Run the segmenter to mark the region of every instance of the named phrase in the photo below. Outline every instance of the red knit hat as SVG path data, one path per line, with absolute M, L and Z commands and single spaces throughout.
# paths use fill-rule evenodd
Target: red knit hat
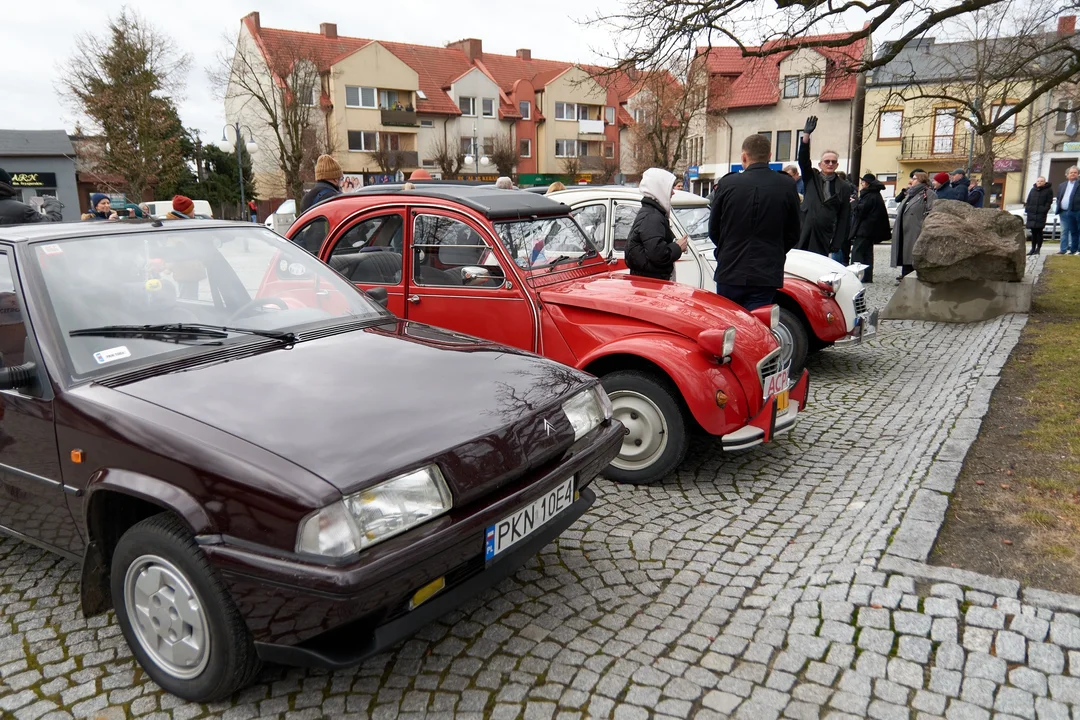
M 432 177 L 428 171 L 424 169 L 419 169 L 413 172 L 412 172 L 409 178 L 410 181 L 421 180 L 432 180 Z
M 172 199 L 172 207 L 174 211 L 189 216 L 193 216 L 194 212 L 194 203 L 190 198 L 180 195 L 175 195 Z
M 944 172 L 939 172 L 932 177 L 933 181 L 942 184 L 942 185 L 950 183 L 950 177 L 948 173 Z

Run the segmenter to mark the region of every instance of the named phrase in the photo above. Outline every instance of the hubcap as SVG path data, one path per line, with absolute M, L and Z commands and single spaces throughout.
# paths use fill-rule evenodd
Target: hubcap
M 191 584 L 179 569 L 163 558 L 152 555 L 138 557 L 128 568 L 124 583 L 125 595 L 124 600 L 127 613 L 140 645 L 160 669 L 177 679 L 190 679 L 198 676 L 205 668 L 209 659 L 210 639 L 209 630 L 201 602 Z
M 773 333 L 781 347 L 780 353 L 781 359 L 781 367 L 788 367 L 792 359 L 794 348 L 794 340 L 789 328 L 782 323 L 778 323 L 775 329 L 773 329 Z
M 621 422 L 625 428 L 622 445 L 619 455 L 613 460 L 612 465 L 623 470 L 639 470 L 648 467 L 656 461 L 664 451 L 668 443 L 668 426 L 662 412 L 654 402 L 642 394 L 627 390 L 618 390 L 609 394 L 613 409 L 613 418 Z

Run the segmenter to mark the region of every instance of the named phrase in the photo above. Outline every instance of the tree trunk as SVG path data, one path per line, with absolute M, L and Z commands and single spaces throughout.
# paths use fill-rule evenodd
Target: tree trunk
M 978 164 L 981 169 L 981 184 L 988 199 L 993 182 L 994 174 L 995 152 L 994 141 L 995 143 L 995 132 L 992 130 L 979 136 L 980 145 L 977 156 Z

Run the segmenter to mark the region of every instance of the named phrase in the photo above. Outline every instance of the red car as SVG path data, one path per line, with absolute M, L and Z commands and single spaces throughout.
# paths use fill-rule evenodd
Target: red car
M 685 456 L 692 430 L 720 437 L 725 450 L 750 448 L 790 429 L 807 400 L 809 378 L 804 371 L 792 385 L 772 331 L 779 319 L 776 306 L 749 313 L 722 297 L 684 285 L 614 273 L 612 261 L 598 253 L 564 205 L 536 194 L 463 186 L 422 186 L 410 191 L 391 190 L 342 195 L 320 203 L 298 218 L 286 235 L 364 289 L 386 295 L 387 306 L 396 316 L 461 332 L 540 354 L 600 376 L 614 408 L 614 415 L 626 428 L 621 450 L 605 474 L 615 480 L 632 483 L 653 483 L 677 467 Z

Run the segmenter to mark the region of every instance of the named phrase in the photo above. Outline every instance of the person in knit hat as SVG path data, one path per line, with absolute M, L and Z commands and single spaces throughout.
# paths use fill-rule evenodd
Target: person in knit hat
M 194 217 L 194 202 L 189 198 L 182 195 L 175 195 L 172 199 L 172 210 L 165 216 L 169 219 L 190 219 Z
M 317 160 L 315 166 L 315 173 L 316 183 L 302 198 L 297 216 L 301 214 L 316 204 L 330 197 L 341 194 L 340 184 L 343 177 L 343 171 L 338 162 L 331 155 L 323 154 Z
M 935 191 L 939 191 L 950 183 L 950 176 L 945 172 L 937 172 L 932 179 L 933 187 Z
M 118 216 L 116 212 L 111 209 L 111 202 L 108 196 L 102 193 L 94 193 L 91 197 L 91 207 L 89 212 L 82 214 L 81 220 L 86 221 L 117 220 Z

